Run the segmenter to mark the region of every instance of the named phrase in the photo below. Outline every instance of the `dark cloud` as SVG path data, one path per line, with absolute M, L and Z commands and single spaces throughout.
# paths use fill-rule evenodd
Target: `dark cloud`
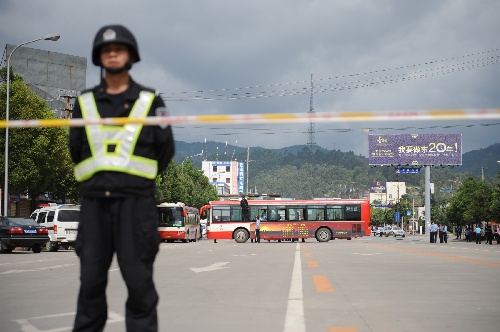
M 118 23 L 126 24 L 137 36 L 143 61 L 133 68 L 132 74 L 137 81 L 156 88 L 164 94 L 172 115 L 298 112 L 307 112 L 310 107 L 310 79 L 312 73 L 315 90 L 313 105 L 316 112 L 340 111 L 498 108 L 500 104 L 499 84 L 498 41 L 500 2 L 495 0 L 427 1 L 388 0 L 384 1 L 333 1 L 329 0 L 233 1 L 103 1 L 87 0 L 83 6 L 67 1 L 32 1 L 29 6 L 25 2 L 11 0 L 0 3 L 0 43 L 17 44 L 50 33 L 60 33 L 62 38 L 56 43 L 39 42 L 30 46 L 89 58 L 94 34 L 103 24 Z M 349 123 L 316 123 L 315 141 L 319 146 L 367 155 L 367 128 L 372 128 L 371 133 L 463 133 L 463 151 L 481 148 L 500 141 L 499 127 L 496 120 L 470 120 L 466 121 L 433 121 Z M 308 143 L 308 123 L 294 125 L 282 124 L 207 126 L 191 126 L 175 129 L 176 138 L 187 141 L 215 140 L 243 146 L 278 147 Z M 87 86 L 97 84 L 99 71 L 88 61 Z M 206 100 L 194 100 L 184 96 L 200 96 Z

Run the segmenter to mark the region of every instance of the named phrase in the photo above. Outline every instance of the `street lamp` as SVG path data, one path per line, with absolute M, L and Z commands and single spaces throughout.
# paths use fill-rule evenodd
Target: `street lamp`
M 9 129 L 8 125 L 9 117 L 10 95 L 10 59 L 13 53 L 20 47 L 27 44 L 42 40 L 47 40 L 56 41 L 60 38 L 60 34 L 51 34 L 26 42 L 22 43 L 18 45 L 12 50 L 7 59 L 7 85 L 6 89 L 7 93 L 6 102 L 6 118 L 5 118 L 7 126 L 6 125 L 5 148 L 5 170 L 4 193 L 4 208 L 3 215 L 7 216 L 8 212 L 8 204 L 9 200 L 8 191 L 8 151 Z
M 181 171 L 183 175 L 183 165 L 186 160 L 197 156 L 203 156 L 203 149 L 200 153 L 190 156 L 187 157 L 182 161 L 181 166 Z

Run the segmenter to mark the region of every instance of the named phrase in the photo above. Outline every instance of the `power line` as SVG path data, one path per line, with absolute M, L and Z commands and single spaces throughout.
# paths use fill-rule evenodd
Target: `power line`
M 500 56 L 499 54 L 477 59 L 467 59 L 476 56 L 499 51 L 499 48 L 486 51 L 473 53 L 461 56 L 420 63 L 416 64 L 384 69 L 318 79 L 312 82 L 329 81 L 339 79 L 352 78 L 367 75 L 390 72 L 400 70 L 417 68 L 423 66 L 442 65 L 434 68 L 418 70 L 413 72 L 397 74 L 359 80 L 322 85 L 318 85 L 314 92 L 317 93 L 362 88 L 377 85 L 394 83 L 425 78 L 473 69 L 489 65 L 500 63 Z M 241 99 L 250 99 L 301 95 L 309 92 L 308 86 L 287 89 L 252 92 L 246 92 L 242 90 L 258 89 L 303 84 L 309 81 L 295 81 L 297 82 L 282 83 L 218 89 L 187 91 L 181 92 L 161 93 L 162 97 L 167 101 L 220 100 L 228 99 L 232 100 Z M 459 63 L 440 65 L 446 62 L 459 59 L 465 59 L 469 60 Z

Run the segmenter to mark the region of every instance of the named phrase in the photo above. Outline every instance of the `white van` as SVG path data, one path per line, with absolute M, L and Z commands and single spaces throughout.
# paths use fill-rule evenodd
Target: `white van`
M 45 226 L 48 230 L 49 236 L 49 240 L 46 244 L 45 249 L 48 251 L 56 251 L 61 247 L 67 250 L 70 246 L 74 248 L 74 243 L 77 235 L 80 216 L 80 205 L 73 205 L 67 204 L 65 205 L 45 207 L 40 209 L 36 220 L 41 226 Z

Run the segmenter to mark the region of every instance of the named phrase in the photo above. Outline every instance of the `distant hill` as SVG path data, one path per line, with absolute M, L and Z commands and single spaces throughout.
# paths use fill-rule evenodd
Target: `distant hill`
M 463 154 L 462 159 L 462 166 L 455 169 L 455 171 L 460 172 L 468 172 L 474 174 L 481 174 L 481 168 L 484 168 L 484 173 L 485 177 L 494 177 L 500 170 L 500 164 L 496 163 L 500 160 L 500 143 L 498 143 L 489 146 L 489 147 L 478 150 L 474 150 Z
M 246 161 L 247 148 L 229 145 L 219 142 L 202 142 L 188 143 L 177 140 L 175 160 L 179 164 L 187 158 L 191 157 L 193 164 L 201 164 L 201 160 L 217 160 L 222 161 L 237 160 Z M 484 173 L 485 177 L 495 177 L 500 170 L 500 165 L 496 162 L 500 160 L 500 142 L 479 150 L 473 150 L 462 155 L 462 166 L 453 168 L 453 172 L 474 174 L 478 177 L 481 173 L 481 168 L 484 168 Z M 296 145 L 277 149 L 268 149 L 260 147 L 250 147 L 250 158 L 251 160 L 267 152 L 269 153 L 282 155 L 287 154 L 297 156 L 304 152 L 306 145 Z M 355 164 L 365 163 L 368 164 L 368 158 L 361 156 L 356 156 L 351 152 L 331 151 L 317 146 L 318 151 L 335 159 L 349 156 L 348 160 L 351 160 Z M 325 160 L 318 160 L 318 162 L 325 162 Z M 203 157 L 201 155 L 203 150 Z M 199 154 L 200 156 L 194 156 Z

